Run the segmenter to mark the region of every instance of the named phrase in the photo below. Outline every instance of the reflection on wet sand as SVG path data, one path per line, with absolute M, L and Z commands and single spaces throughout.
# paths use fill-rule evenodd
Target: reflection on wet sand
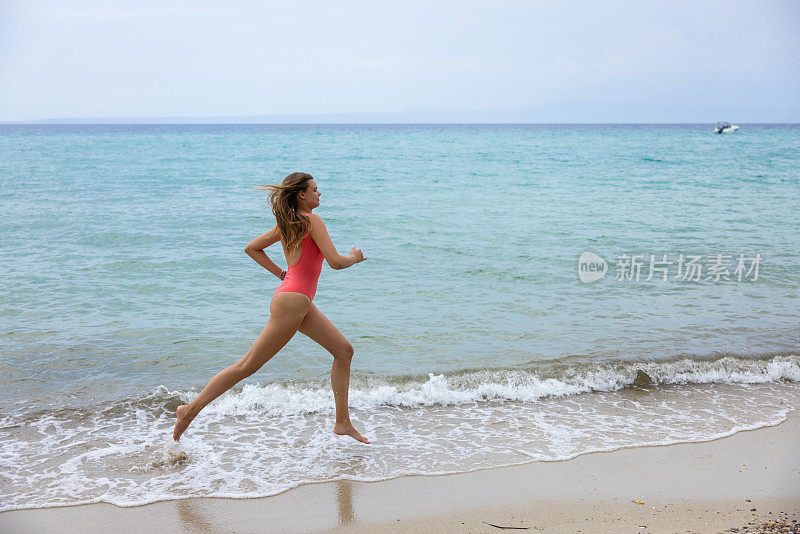
M 338 480 L 336 483 L 336 494 L 338 510 L 338 519 L 340 525 L 350 525 L 357 521 L 355 514 L 353 502 L 353 496 L 355 489 L 352 480 Z M 356 478 L 363 477 L 367 468 L 367 455 L 363 455 L 361 451 L 350 454 L 346 454 L 336 460 L 337 475 Z
M 201 512 L 199 501 L 192 499 L 183 499 L 176 502 L 176 508 L 182 525 L 186 531 L 196 533 L 205 533 L 213 531 L 214 526 L 211 520 L 206 518 Z
M 353 486 L 352 482 L 345 480 L 339 480 L 336 489 L 339 525 L 348 525 L 355 522 L 355 516 L 352 497 L 353 497 Z

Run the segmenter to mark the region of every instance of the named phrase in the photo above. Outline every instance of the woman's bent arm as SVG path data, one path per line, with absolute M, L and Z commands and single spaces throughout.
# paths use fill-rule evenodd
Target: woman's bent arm
M 263 250 L 280 240 L 280 231 L 277 225 L 266 233 L 259 236 L 249 243 L 245 248 L 245 252 L 259 264 L 277 277 L 280 277 L 283 271 L 280 267 L 271 260 Z
M 255 250 L 251 251 L 245 248 L 245 252 L 258 263 L 266 269 L 277 277 L 281 278 L 280 277 L 283 271 L 280 266 L 279 266 L 272 261 L 263 250 Z
M 344 269 L 363 260 L 363 256 L 358 249 L 354 248 L 350 255 L 344 256 L 339 254 L 331 240 L 326 227 L 321 217 L 315 214 L 310 214 L 310 218 L 312 225 L 310 233 L 330 267 L 334 269 Z

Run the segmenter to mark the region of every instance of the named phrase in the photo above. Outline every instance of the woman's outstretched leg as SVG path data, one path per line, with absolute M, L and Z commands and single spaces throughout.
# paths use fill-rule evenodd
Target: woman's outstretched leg
M 331 372 L 331 381 L 334 397 L 336 416 L 333 432 L 339 435 L 348 435 L 359 441 L 367 444 L 371 442 L 359 433 L 353 426 L 349 418 L 348 398 L 350 370 L 351 362 L 354 351 L 353 347 L 329 319 L 312 303 L 310 311 L 301 324 L 298 330 L 322 346 L 334 356 L 334 360 Z
M 371 443 L 368 439 L 362 436 L 353 426 L 349 418 L 348 396 L 349 388 L 350 366 L 353 352 L 351 347 L 349 356 L 335 357 L 332 365 L 331 376 L 331 382 L 334 395 L 336 412 L 336 420 L 333 431 L 339 435 L 348 435 L 359 441 L 366 443 Z
M 270 308 L 271 314 L 267 324 L 257 338 L 250 349 L 240 361 L 220 371 L 190 404 L 179 406 L 176 411 L 177 420 L 173 432 L 173 439 L 177 441 L 192 421 L 205 406 L 243 379 L 253 374 L 286 345 L 296 332 L 309 308 L 310 300 L 306 295 L 285 292 L 276 294 L 271 301 Z

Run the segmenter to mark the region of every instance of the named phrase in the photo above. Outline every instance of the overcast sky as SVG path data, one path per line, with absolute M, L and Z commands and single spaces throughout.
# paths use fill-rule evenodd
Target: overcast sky
M 0 0 L 0 122 L 65 117 L 128 117 L 389 112 L 418 107 L 437 109 L 512 109 L 568 99 L 594 98 L 684 106 L 718 104 L 740 108 L 800 108 L 800 1 L 586 1 L 381 1 L 181 2 L 139 0 L 135 2 Z

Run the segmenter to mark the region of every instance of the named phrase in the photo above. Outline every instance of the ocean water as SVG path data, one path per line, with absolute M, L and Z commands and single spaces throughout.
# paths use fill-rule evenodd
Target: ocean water
M 271 495 L 305 483 L 339 479 L 378 480 L 409 474 L 451 473 L 533 461 L 556 461 L 603 449 L 708 440 L 780 422 L 800 404 L 800 276 L 796 258 L 800 245 L 800 125 L 742 125 L 736 134 L 714 135 L 710 125 L 168 125 L 12 126 L 0 126 L 0 267 L 0 510 L 99 502 L 125 506 L 197 496 L 240 498 Z M 261 370 L 206 407 L 177 444 L 170 442 L 175 407 L 193 399 L 216 372 L 242 358 L 268 319 L 270 297 L 280 281 L 243 253 L 245 244 L 274 225 L 264 192 L 252 191 L 255 184 L 275 183 L 294 170 L 312 173 L 322 193 L 320 214 L 341 254 L 360 247 L 368 260 L 337 272 L 324 265 L 314 302 L 355 346 L 350 389 L 351 419 L 373 443 L 367 446 L 332 434 L 333 400 L 329 378 L 332 356 L 300 333 Z M 588 251 L 605 261 L 605 276 L 593 282 L 581 281 L 578 258 Z M 265 251 L 285 268 L 279 244 Z

